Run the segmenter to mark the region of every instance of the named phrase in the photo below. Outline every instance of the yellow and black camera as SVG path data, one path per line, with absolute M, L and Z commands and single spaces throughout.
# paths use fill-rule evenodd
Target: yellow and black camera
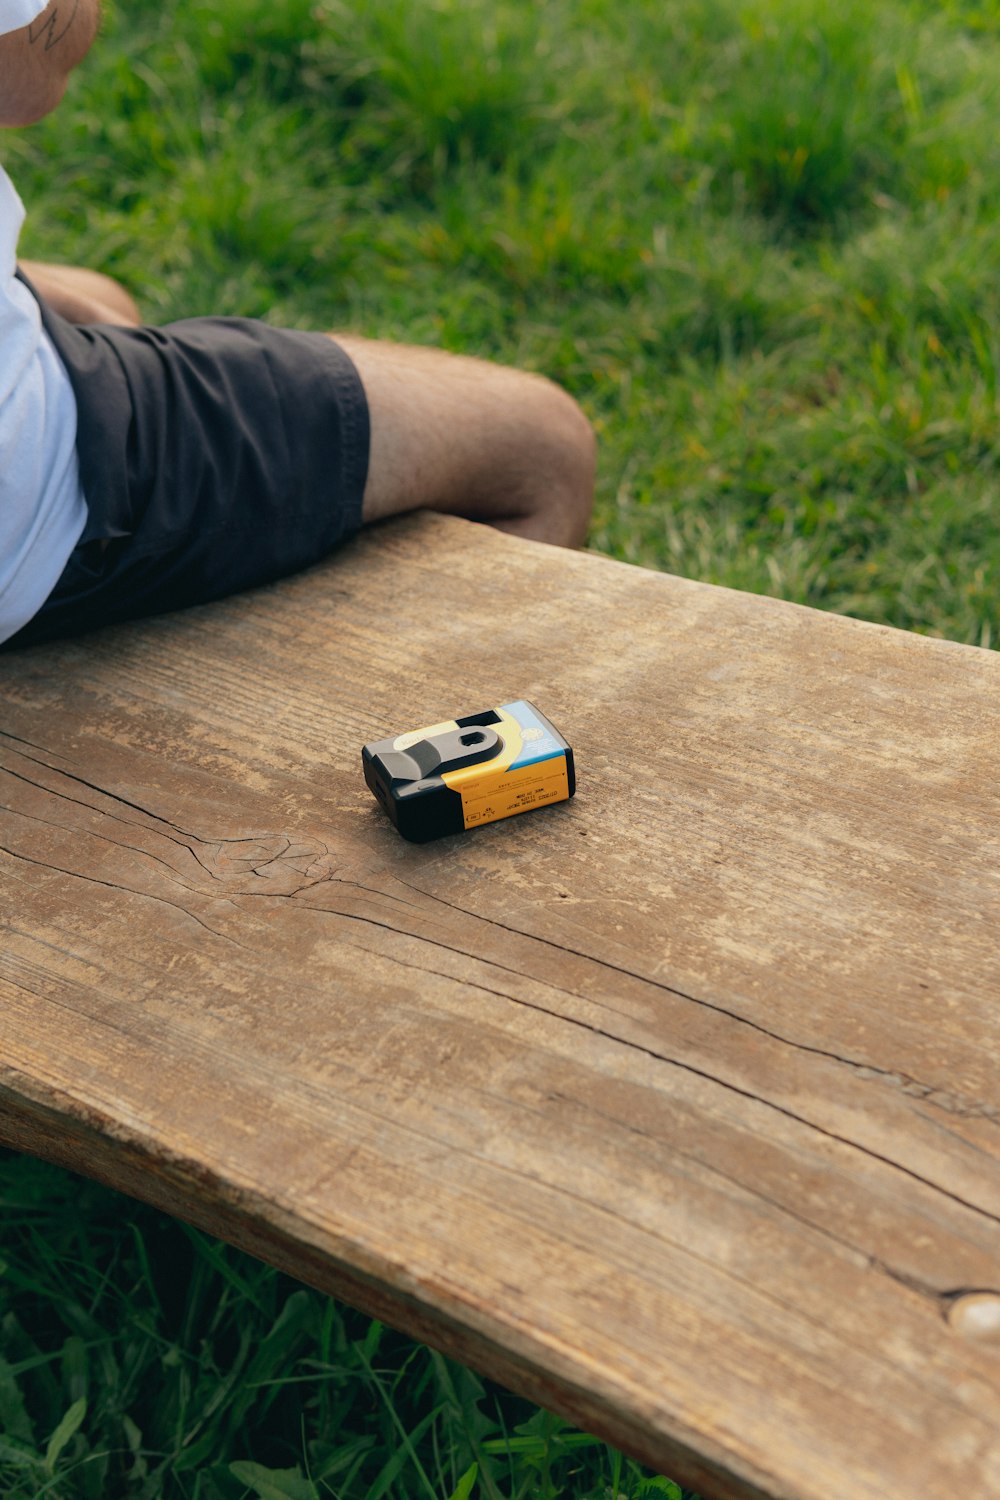
M 365 781 L 402 836 L 417 844 L 571 798 L 576 790 L 573 750 L 555 728 L 531 703 L 522 700 L 436 724 L 362 747 Z

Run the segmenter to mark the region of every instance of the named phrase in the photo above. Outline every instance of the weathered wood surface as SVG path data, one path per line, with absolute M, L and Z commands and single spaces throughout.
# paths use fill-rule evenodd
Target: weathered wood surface
M 1000 659 L 992 655 L 516 541 L 458 522 L 419 516 L 365 537 L 324 568 L 269 592 L 73 644 L 0 659 L 0 911 L 0 1138 L 162 1205 L 502 1379 L 714 1497 L 982 1500 L 1000 1493 Z M 379 812 L 359 773 L 362 741 L 522 696 L 536 700 L 576 747 L 581 786 L 574 802 L 422 848 L 404 845 Z

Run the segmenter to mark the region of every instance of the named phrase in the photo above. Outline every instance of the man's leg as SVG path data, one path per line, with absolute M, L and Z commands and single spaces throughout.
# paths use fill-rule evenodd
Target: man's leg
M 362 510 L 365 524 L 420 507 L 461 516 L 522 536 L 566 546 L 578 546 L 585 540 L 592 504 L 595 444 L 589 424 L 573 400 L 549 380 L 516 369 L 439 351 L 337 334 L 336 339 L 354 361 L 366 392 L 371 422 L 371 453 Z M 69 321 L 139 324 L 139 310 L 128 292 L 110 277 L 82 268 L 24 261 L 23 268 L 47 303 Z
M 82 268 L 21 260 L 20 265 L 37 290 L 53 310 L 72 323 L 108 323 L 120 325 L 138 325 L 140 321 L 139 309 L 130 294 L 114 279 L 101 273 Z
M 589 424 L 573 400 L 549 380 L 522 371 L 440 351 L 337 335 L 337 341 L 354 360 L 367 396 L 371 422 L 371 455 L 362 511 L 365 523 L 422 507 L 483 522 L 518 535 L 565 546 L 579 546 L 585 538 L 592 505 L 595 441 Z

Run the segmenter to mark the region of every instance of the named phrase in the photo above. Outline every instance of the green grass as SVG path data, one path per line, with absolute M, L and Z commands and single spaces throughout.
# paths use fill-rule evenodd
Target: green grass
M 997 391 L 1000 335 L 1000 5 L 888 0 L 487 0 L 134 0 L 117 8 L 61 111 L 37 128 L 5 138 L 5 160 L 30 208 L 24 253 L 97 265 L 122 277 L 154 321 L 197 312 L 245 313 L 300 327 L 343 328 L 479 354 L 548 372 L 575 393 L 598 428 L 601 456 L 592 546 L 629 561 L 983 646 L 1000 630 Z M 640 1497 L 650 1476 L 471 1375 L 170 1222 L 36 1165 L 0 1160 L 0 1487 L 15 1500 L 37 1495 L 451 1497 L 476 1464 L 475 1497 Z
M 537 368 L 564 382 L 595 420 L 602 446 L 592 546 L 631 561 L 980 645 L 997 639 L 997 331 L 1000 308 L 1000 14 L 996 6 L 853 0 L 832 8 L 811 0 L 496 0 L 372 0 L 362 8 L 333 0 L 137 0 L 112 19 L 60 112 L 9 143 L 10 164 L 31 209 L 25 251 L 101 264 L 127 281 L 153 320 L 208 310 L 425 342 Z
M 137 2 L 113 18 L 63 109 L 12 143 L 12 167 L 31 210 L 25 250 L 92 262 L 123 276 L 154 321 L 198 311 L 240 312 L 302 327 L 342 327 L 475 353 L 553 374 L 581 400 L 599 429 L 602 465 L 591 545 L 632 561 L 986 646 L 997 638 L 996 413 L 1000 270 L 1000 15 L 996 5 L 739 0 L 545 0 L 375 0 L 361 8 L 334 0 Z

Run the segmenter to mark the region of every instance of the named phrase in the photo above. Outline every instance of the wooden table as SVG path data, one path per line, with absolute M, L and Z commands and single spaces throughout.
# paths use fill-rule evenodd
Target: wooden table
M 463 522 L 418 516 L 368 535 L 316 572 L 248 598 L 0 660 L 0 911 L 0 1138 L 166 1208 L 478 1367 L 713 1497 L 984 1500 L 1000 1490 L 1000 657 L 511 539 Z M 362 742 L 521 697 L 535 700 L 575 745 L 580 781 L 575 801 L 422 848 L 402 842 L 379 811 L 359 774 Z

